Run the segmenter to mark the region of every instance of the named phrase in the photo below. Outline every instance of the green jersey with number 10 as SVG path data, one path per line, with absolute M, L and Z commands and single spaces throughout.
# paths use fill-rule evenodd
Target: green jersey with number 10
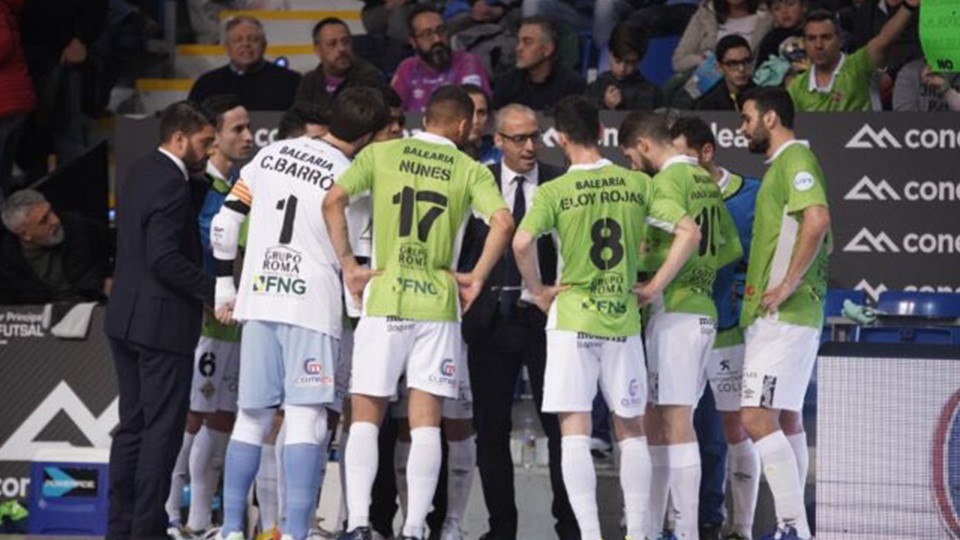
M 698 248 L 687 261 L 663 293 L 663 307 L 666 312 L 698 314 L 716 319 L 717 313 L 712 296 L 713 286 L 717 270 L 741 257 L 742 249 L 736 227 L 724 203 L 720 189 L 708 172 L 698 165 L 695 159 L 684 156 L 677 156 L 667 161 L 653 180 L 654 195 L 649 222 L 651 226 L 647 240 L 648 253 L 644 258 L 643 269 L 654 273 L 665 261 L 673 240 L 673 231 L 683 217 L 688 216 L 695 221 L 700 230 L 701 240 Z
M 430 321 L 457 321 L 459 317 L 458 289 L 452 271 L 468 210 L 472 209 L 485 219 L 506 206 L 490 170 L 460 151 L 448 139 L 427 133 L 421 133 L 411 138 L 372 144 L 358 155 L 349 169 L 339 178 L 338 183 L 352 199 L 368 193 L 372 196 L 373 239 L 371 268 L 384 272 L 370 281 L 364 295 L 364 314 L 368 316 L 388 316 Z
M 650 198 L 650 177 L 642 173 L 629 171 L 604 159 L 591 166 L 574 166 L 564 175 L 540 186 L 520 227 L 536 237 L 556 230 L 558 234 L 561 270 L 559 283 L 571 287 L 558 295 L 551 309 L 547 328 L 574 331 L 605 337 L 624 337 L 637 335 L 641 329 L 637 297 L 631 290 L 636 282 L 639 250 Z

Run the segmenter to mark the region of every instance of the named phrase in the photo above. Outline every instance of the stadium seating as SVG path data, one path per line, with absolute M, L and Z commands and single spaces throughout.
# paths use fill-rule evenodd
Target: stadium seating
M 960 318 L 960 294 L 954 294 L 923 292 L 885 291 L 880 295 L 877 307 L 879 311 L 892 315 L 913 316 L 936 318 Z
M 838 317 L 842 316 L 843 303 L 846 299 L 857 304 L 862 305 L 866 303 L 867 297 L 865 292 L 851 289 L 828 289 L 826 294 L 824 312 L 825 317 L 823 330 L 821 334 L 821 344 L 833 340 L 833 329 L 827 320 L 832 317 Z M 848 337 L 848 341 L 856 341 L 858 329 L 856 326 L 851 329 L 852 335 Z
M 954 345 L 960 344 L 960 328 L 956 324 L 956 320 L 960 318 L 960 295 L 952 294 L 895 291 L 886 291 L 880 295 L 877 307 L 880 312 L 888 316 L 915 317 L 919 320 L 898 324 L 879 326 L 865 326 L 860 329 L 860 341 L 872 343 L 904 343 Z M 932 319 L 925 324 L 924 319 Z
M 650 39 L 647 52 L 640 66 L 640 70 L 646 79 L 658 86 L 661 87 L 673 76 L 674 72 L 672 64 L 672 55 L 680 40 L 680 36 L 666 36 L 664 37 L 657 37 Z

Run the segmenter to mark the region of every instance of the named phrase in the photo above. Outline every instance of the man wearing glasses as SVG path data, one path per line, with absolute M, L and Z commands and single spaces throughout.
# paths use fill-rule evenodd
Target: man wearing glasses
M 695 108 L 699 110 L 726 111 L 737 111 L 738 98 L 744 91 L 755 86 L 752 80 L 754 59 L 749 43 L 746 39 L 738 34 L 731 34 L 719 40 L 715 50 L 717 61 L 717 66 L 723 77 L 712 89 L 696 101 Z
M 390 84 L 401 97 L 404 112 L 423 112 L 433 91 L 444 85 L 454 85 L 471 84 L 481 87 L 486 93 L 490 94 L 490 86 L 488 76 L 480 60 L 473 54 L 463 51 L 452 51 L 449 36 L 440 11 L 430 5 L 420 5 L 412 10 L 408 19 L 410 42 L 416 54 L 400 63 Z
M 546 352 L 545 315 L 532 302 L 529 292 L 524 287 L 511 250 L 507 249 L 504 257 L 493 270 L 471 310 L 463 317 L 463 334 L 467 343 L 477 441 L 477 461 L 486 505 L 489 511 L 489 530 L 481 539 L 516 540 L 518 522 L 514 488 L 514 471 L 510 451 L 511 414 L 514 388 L 522 366 L 527 366 L 537 411 L 541 409 Z M 516 223 L 522 219 L 538 187 L 558 176 L 562 171 L 537 159 L 541 143 L 541 134 L 536 113 L 525 105 L 509 104 L 500 109 L 496 117 L 494 142 L 502 152 L 502 159 L 490 167 Z M 556 415 L 540 413 L 540 421 L 549 440 L 550 475 L 553 492 L 552 512 L 558 522 L 555 526 L 558 537 L 564 540 L 579 539 L 579 533 L 565 490 L 561 473 L 559 424 Z M 466 230 L 460 264 L 461 271 L 471 268 L 480 255 L 488 229 L 481 220 L 471 219 Z M 551 237 L 546 235 L 537 242 L 540 276 L 545 283 L 555 283 L 557 260 L 556 247 Z

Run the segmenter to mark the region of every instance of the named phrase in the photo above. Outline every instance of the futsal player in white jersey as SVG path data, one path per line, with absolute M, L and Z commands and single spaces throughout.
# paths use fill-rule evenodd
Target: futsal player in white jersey
M 328 433 L 326 407 L 335 400 L 335 376 L 341 330 L 340 268 L 319 209 L 338 176 L 349 166 L 350 160 L 388 120 L 382 96 L 374 89 L 356 88 L 343 91 L 334 101 L 329 133 L 319 140 L 304 138 L 280 141 L 262 149 L 241 172 L 241 176 L 213 224 L 212 240 L 218 264 L 216 307 L 218 319 L 242 321 L 245 327 L 242 340 L 238 416 L 227 452 L 224 492 L 224 524 L 219 537 L 229 540 L 242 540 L 247 495 L 259 465 L 262 441 L 270 429 L 276 407 L 285 407 L 286 437 L 284 443 L 285 514 L 284 539 L 303 540 L 308 536 L 319 488 L 321 457 Z M 229 269 L 235 256 L 241 222 L 248 213 L 250 221 L 244 265 L 238 293 Z

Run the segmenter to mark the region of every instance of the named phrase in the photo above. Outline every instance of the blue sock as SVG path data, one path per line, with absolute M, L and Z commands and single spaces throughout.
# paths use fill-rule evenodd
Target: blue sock
M 225 459 L 223 496 L 224 506 L 224 519 L 222 529 L 223 536 L 236 532 L 244 532 L 244 517 L 247 504 L 248 494 L 254 480 L 260 464 L 261 447 L 257 445 L 231 440 L 228 446 Z
M 320 474 L 320 462 L 322 454 L 321 446 L 313 444 L 290 444 L 283 447 L 286 497 L 285 506 L 286 520 L 284 533 L 292 536 L 294 540 L 303 540 L 307 536 L 316 508 Z

